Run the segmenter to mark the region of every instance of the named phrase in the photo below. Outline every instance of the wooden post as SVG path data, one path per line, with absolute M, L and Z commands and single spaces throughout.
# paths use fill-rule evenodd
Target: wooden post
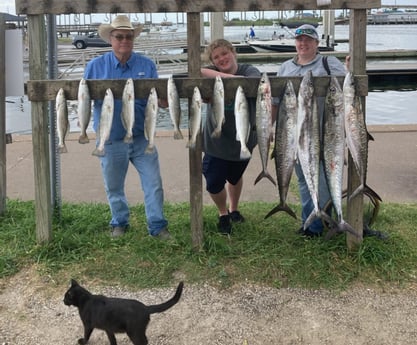
M 366 75 L 366 32 L 367 18 L 365 9 L 359 10 L 351 10 L 350 15 L 350 34 L 349 39 L 350 45 L 349 54 L 351 59 L 350 62 L 350 70 L 356 75 Z M 362 243 L 363 237 L 363 194 L 359 192 L 359 195 L 349 201 L 347 205 L 347 221 L 356 231 L 357 237 L 347 233 L 347 245 L 348 249 L 355 249 L 358 245 Z M 348 198 L 360 184 L 360 178 L 356 171 L 351 155 L 349 153 L 348 164 Z M 365 117 L 365 97 L 362 97 L 363 111 Z
M 32 142 L 33 148 L 35 199 L 36 221 L 36 237 L 38 243 L 49 242 L 52 238 L 52 222 L 51 189 L 50 163 L 49 154 L 48 125 L 47 102 L 32 102 L 31 106 L 32 128 Z M 39 80 L 46 79 L 46 40 L 45 19 L 43 15 L 28 15 L 29 53 L 29 68 L 31 80 Z
M 6 120 L 5 122 L 6 115 L 5 104 L 6 92 L 6 88 L 5 77 L 1 78 L 0 91 L 0 215 L 3 215 L 6 209 L 6 142 Z M 5 14 L 0 14 L 0 75 L 5 76 L 5 33 L 6 35 L 5 28 Z
M 197 144 L 195 149 L 189 149 L 189 162 L 190 184 L 190 218 L 192 237 L 192 244 L 193 248 L 198 250 L 201 249 L 203 241 L 203 216 L 202 211 L 203 207 L 202 196 L 202 152 L 201 135 L 197 135 Z M 188 63 L 188 73 L 189 77 L 200 77 L 201 70 L 200 33 L 200 13 L 187 13 L 187 32 L 193 34 L 187 35 Z M 190 108 L 190 100 L 189 102 L 189 110 Z

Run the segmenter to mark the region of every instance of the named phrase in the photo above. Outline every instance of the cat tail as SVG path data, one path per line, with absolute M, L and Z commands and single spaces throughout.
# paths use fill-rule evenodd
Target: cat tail
M 161 304 L 147 306 L 147 309 L 150 314 L 163 312 L 175 305 L 179 300 L 182 294 L 184 282 L 180 282 L 178 286 L 174 296 L 169 300 Z

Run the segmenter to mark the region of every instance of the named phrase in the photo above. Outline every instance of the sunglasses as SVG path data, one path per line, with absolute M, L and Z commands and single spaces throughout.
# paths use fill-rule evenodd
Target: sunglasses
M 133 34 L 129 34 L 125 35 L 118 34 L 116 35 L 110 35 L 113 37 L 118 41 L 120 42 L 124 40 L 125 39 L 129 41 L 133 41 L 134 37 L 134 35 Z
M 317 33 L 315 30 L 311 29 L 298 29 L 295 31 L 295 35 L 297 36 L 305 34 L 310 35 L 315 35 L 316 37 Z

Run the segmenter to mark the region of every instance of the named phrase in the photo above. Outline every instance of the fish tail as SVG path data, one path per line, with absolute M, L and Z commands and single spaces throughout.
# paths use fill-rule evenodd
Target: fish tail
M 359 195 L 359 193 L 363 192 L 365 188 L 364 184 L 360 184 L 355 190 L 349 197 L 349 201 Z
M 317 211 L 313 209 L 309 216 L 307 218 L 304 224 L 304 230 L 306 230 L 317 217 L 318 219 L 321 215 L 320 210 L 318 213 Z M 329 216 L 330 220 L 332 219 Z
M 194 149 L 196 147 L 196 143 L 195 141 L 189 140 L 187 143 L 186 147 L 190 149 Z
M 221 130 L 216 129 L 214 130 L 213 131 L 210 136 L 211 136 L 211 138 L 215 139 L 220 137 L 221 135 Z
M 359 238 L 359 235 L 352 226 L 345 221 L 343 220 L 339 223 L 338 223 L 333 220 L 332 224 L 333 223 L 330 227 L 328 232 L 325 237 L 325 240 L 328 240 L 336 234 L 339 233 L 348 232 L 354 236 Z
M 268 171 L 264 171 L 264 169 L 258 176 L 255 180 L 254 185 L 256 185 L 261 179 L 266 177 L 267 178 L 276 186 L 276 183 L 272 176 L 270 175 Z
M 296 219 L 297 219 L 297 217 L 296 215 L 290 207 L 285 203 L 281 203 L 274 208 L 263 218 L 266 219 L 276 213 L 281 211 L 285 212 L 289 215 Z
M 133 142 L 133 138 L 132 135 L 128 134 L 126 134 L 124 138 L 124 142 L 127 143 L 131 143 Z
M 87 134 L 81 134 L 78 141 L 80 144 L 84 144 L 89 143 L 89 139 Z
M 105 153 L 104 149 L 96 148 L 95 148 L 92 153 L 92 155 L 100 157 L 102 157 L 106 154 Z
M 177 140 L 183 139 L 183 136 L 180 130 L 180 129 L 176 130 L 174 132 L 174 139 Z
M 68 151 L 66 146 L 65 143 L 60 145 L 59 144 L 58 149 L 59 153 L 67 153 Z
M 245 159 L 249 159 L 251 158 L 251 154 L 249 150 L 246 148 L 242 148 L 240 152 L 240 159 L 245 160 Z
M 148 145 L 145 150 L 145 154 L 151 154 L 155 152 L 155 148 L 154 145 Z
M 382 202 L 382 199 L 371 187 L 366 184 L 365 183 L 364 192 L 366 192 L 372 196 L 373 198 L 378 200 Z

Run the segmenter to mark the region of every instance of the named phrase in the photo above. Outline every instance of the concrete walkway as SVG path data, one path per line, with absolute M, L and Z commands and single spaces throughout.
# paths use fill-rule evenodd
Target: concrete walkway
M 417 125 L 399 125 L 385 126 L 369 126 L 368 130 L 376 140 L 369 145 L 368 184 L 382 197 L 383 201 L 396 202 L 417 203 Z M 61 155 L 61 192 L 62 200 L 66 202 L 107 202 L 103 187 L 101 173 L 97 157 L 91 155 L 94 148 L 94 140 L 85 145 L 79 145 L 78 140 L 78 133 L 72 133 L 67 141 L 68 153 Z M 189 202 L 189 178 L 188 149 L 186 149 L 186 140 L 173 140 L 171 132 L 158 131 L 156 141 L 159 152 L 166 202 Z M 13 143 L 6 145 L 7 157 L 7 186 L 6 194 L 9 199 L 34 200 L 34 185 L 32 143 L 30 135 L 13 135 Z M 258 148 L 255 148 L 253 157 L 244 176 L 244 187 L 241 201 L 255 201 L 274 202 L 278 201 L 278 190 L 267 179 L 263 179 L 254 187 L 254 181 L 261 170 L 261 165 Z M 132 166 L 128 173 L 126 184 L 126 191 L 128 199 L 131 204 L 143 202 L 143 197 L 138 176 Z M 205 183 L 203 179 L 203 203 L 208 204 L 212 202 L 205 190 Z M 271 160 L 268 169 L 275 177 L 275 167 Z M 292 195 L 291 199 L 296 200 L 297 195 Z M 95 134 L 89 136 L 93 139 Z

